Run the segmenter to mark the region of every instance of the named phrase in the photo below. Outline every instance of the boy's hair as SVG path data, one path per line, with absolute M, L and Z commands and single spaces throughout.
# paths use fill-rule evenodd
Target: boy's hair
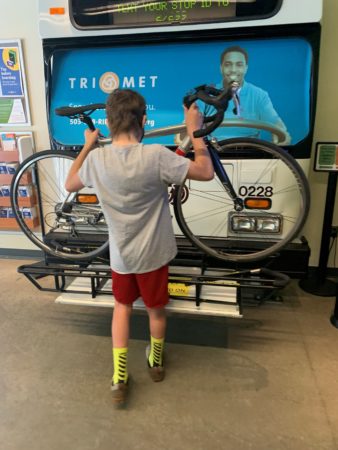
M 248 63 L 248 58 L 249 60 L 248 52 L 243 48 L 239 46 L 233 46 L 226 48 L 222 53 L 220 58 L 221 66 L 222 66 L 226 55 L 229 53 L 234 52 L 242 53 L 244 56 L 247 65 Z
M 137 136 L 138 134 L 142 133 L 143 128 L 142 121 L 146 111 L 146 103 L 144 98 L 138 93 L 129 89 L 115 89 L 109 96 L 106 103 L 106 111 L 109 129 L 112 136 L 115 137 L 121 134 L 132 134 Z

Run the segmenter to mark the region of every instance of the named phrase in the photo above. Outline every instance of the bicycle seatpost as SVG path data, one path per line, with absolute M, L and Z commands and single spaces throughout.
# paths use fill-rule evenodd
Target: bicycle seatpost
M 79 117 L 80 121 L 86 124 L 91 131 L 95 131 L 95 127 L 92 120 L 89 116 L 84 114 L 80 114 Z
M 80 114 L 79 117 L 80 121 L 86 124 L 91 131 L 95 131 L 96 129 L 93 122 L 91 117 L 88 115 L 84 114 Z M 105 136 L 100 133 L 99 134 L 97 141 L 98 145 L 103 146 L 111 143 L 111 138 Z

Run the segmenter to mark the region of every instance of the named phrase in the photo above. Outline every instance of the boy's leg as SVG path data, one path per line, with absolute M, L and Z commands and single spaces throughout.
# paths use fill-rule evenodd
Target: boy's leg
M 132 304 L 123 304 L 115 300 L 115 304 L 112 322 L 112 336 L 113 358 L 114 367 L 113 384 L 122 383 L 127 383 L 128 377 L 127 356 L 129 335 L 129 326 L 132 309 Z
M 147 361 L 149 369 L 149 373 L 153 381 L 162 381 L 164 377 L 163 356 L 164 341 L 166 328 L 166 318 L 165 305 L 169 302 L 168 289 L 168 265 L 164 266 L 151 272 L 137 275 L 137 280 L 140 292 L 146 306 L 149 318 L 149 324 L 151 339 L 150 347 L 147 350 Z
M 128 380 L 128 367 L 127 363 L 128 357 L 128 346 L 129 336 L 130 318 L 132 311 L 132 306 L 133 302 L 139 295 L 137 284 L 133 274 L 118 274 L 112 270 L 113 292 L 115 298 L 115 302 L 112 320 L 112 347 L 114 372 L 112 382 L 113 399 L 116 404 L 124 404 L 127 396 Z
M 152 336 L 157 339 L 161 339 L 165 337 L 167 319 L 166 318 L 166 311 L 164 307 L 160 308 L 161 307 L 155 308 L 148 308 L 147 306 L 147 310 L 149 318 L 149 325 L 151 336 Z
M 130 318 L 132 310 L 132 304 L 125 304 L 118 302 L 120 301 L 115 300 L 115 304 L 113 313 L 112 324 L 112 339 L 113 347 L 121 348 L 128 347 L 129 335 Z
M 151 340 L 149 356 L 148 360 L 150 367 L 159 366 L 163 366 L 163 356 L 164 342 L 166 327 L 166 314 L 164 306 L 163 308 L 147 308 L 149 319 L 150 336 Z

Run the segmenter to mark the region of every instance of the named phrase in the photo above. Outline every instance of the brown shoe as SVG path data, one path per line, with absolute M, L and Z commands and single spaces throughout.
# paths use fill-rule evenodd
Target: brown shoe
M 111 386 L 112 396 L 113 403 L 117 406 L 121 406 L 125 405 L 128 395 L 129 385 L 128 387 L 129 378 L 127 382 L 128 383 L 120 382 L 122 383 L 113 384 L 113 382 Z
M 151 367 L 149 363 L 150 345 L 148 345 L 146 349 L 146 358 L 147 362 L 148 372 L 151 378 L 154 382 L 158 382 L 163 381 L 163 380 L 165 376 L 165 370 L 163 365 L 161 366 L 157 366 Z

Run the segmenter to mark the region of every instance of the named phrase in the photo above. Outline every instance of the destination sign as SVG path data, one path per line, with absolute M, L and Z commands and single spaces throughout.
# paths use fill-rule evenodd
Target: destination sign
M 237 18 L 264 17 L 273 13 L 279 4 L 280 0 L 269 0 L 269 2 L 258 0 L 171 0 L 164 1 L 144 0 L 131 1 L 127 0 L 114 1 L 100 0 L 96 1 L 72 0 L 72 13 L 75 24 L 82 28 L 100 27 L 104 28 L 125 27 L 135 27 L 163 25 L 181 25 L 195 23 L 220 22 Z

